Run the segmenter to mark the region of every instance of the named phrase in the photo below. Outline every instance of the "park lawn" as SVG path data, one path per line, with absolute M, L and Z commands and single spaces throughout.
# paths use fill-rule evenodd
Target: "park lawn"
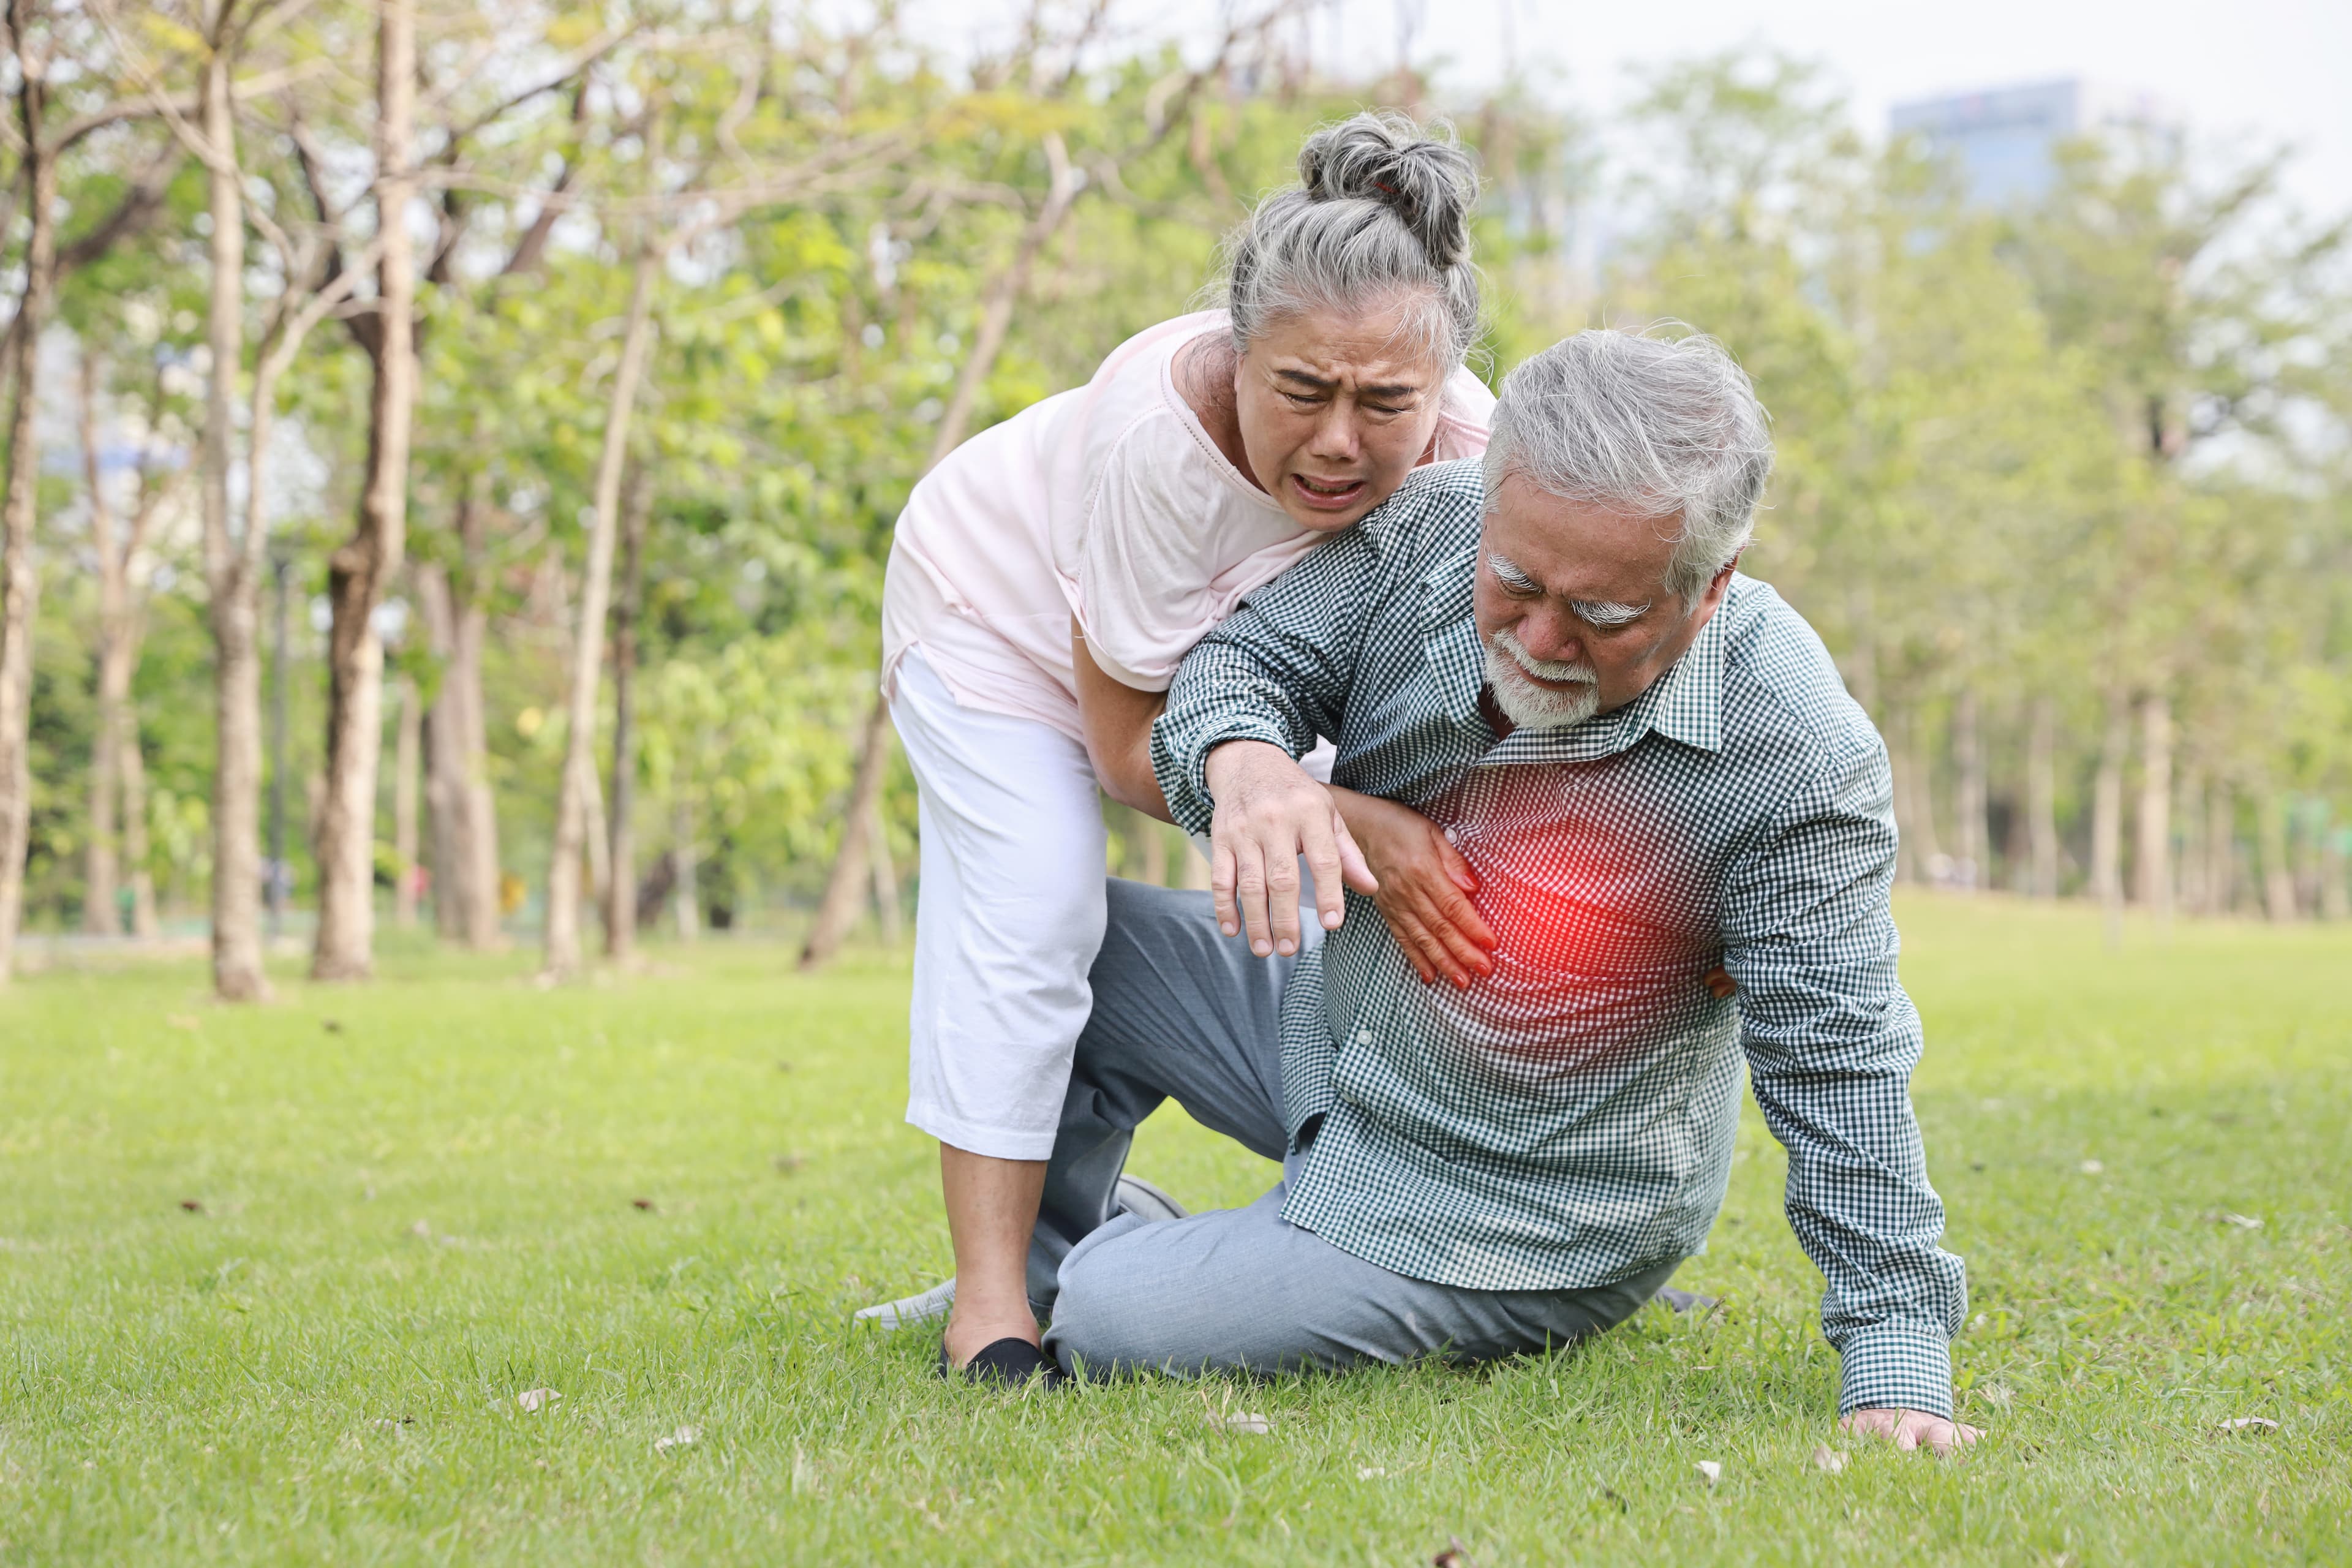
M 950 1389 L 932 1373 L 935 1338 L 854 1329 L 853 1307 L 936 1280 L 948 1266 L 929 1144 L 902 1125 L 904 966 L 875 958 L 800 979 L 780 949 L 735 942 L 655 952 L 649 973 L 548 993 L 529 984 L 527 956 L 480 962 L 395 951 L 374 985 L 329 989 L 284 976 L 278 1003 L 254 1011 L 213 1006 L 190 964 L 40 974 L 0 999 L 0 1562 L 1426 1563 L 1455 1539 L 1475 1563 L 1842 1562 L 2111 1563 L 2347 1561 L 2352 1352 L 2352 929 L 2185 924 L 2104 952 L 2089 915 L 1992 900 L 1913 899 L 1900 909 L 1929 1047 L 1915 1096 L 1973 1300 L 1957 1354 L 1963 1411 L 1991 1434 L 1965 1463 L 1899 1455 L 1833 1434 L 1834 1358 L 1818 1339 L 1816 1277 L 1778 1213 L 1783 1158 L 1749 1108 L 1724 1217 L 1676 1282 L 1723 1297 L 1713 1314 L 1676 1320 L 1657 1308 L 1581 1349 L 1468 1372 L 1430 1367 L 1273 1383 L 1161 1381 L 1029 1397 Z M 1274 1169 L 1166 1112 L 1146 1130 L 1135 1165 L 1198 1207 L 1254 1197 Z M 515 1395 L 543 1387 L 562 1398 L 527 1415 Z

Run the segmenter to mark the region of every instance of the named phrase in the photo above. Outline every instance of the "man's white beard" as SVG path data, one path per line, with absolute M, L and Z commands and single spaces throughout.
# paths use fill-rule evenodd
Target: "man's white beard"
M 1541 660 L 1532 656 L 1508 628 L 1496 631 L 1486 643 L 1487 674 L 1497 704 L 1517 727 L 1538 730 L 1563 729 L 1581 722 L 1598 711 L 1598 673 L 1590 663 Z M 1538 685 L 1530 677 L 1579 683 L 1564 691 Z

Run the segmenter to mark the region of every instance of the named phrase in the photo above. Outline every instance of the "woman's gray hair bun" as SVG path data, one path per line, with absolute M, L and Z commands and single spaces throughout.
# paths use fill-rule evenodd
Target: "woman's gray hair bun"
M 1271 194 L 1226 240 L 1224 295 L 1239 352 L 1274 319 L 1318 307 L 1355 312 L 1401 292 L 1422 293 L 1428 300 L 1420 323 L 1430 354 L 1450 369 L 1462 363 L 1481 330 L 1481 299 L 1470 255 L 1469 216 L 1479 194 L 1475 163 L 1443 121 L 1425 128 L 1396 111 L 1367 111 L 1318 130 L 1306 140 L 1297 159 L 1302 185 Z

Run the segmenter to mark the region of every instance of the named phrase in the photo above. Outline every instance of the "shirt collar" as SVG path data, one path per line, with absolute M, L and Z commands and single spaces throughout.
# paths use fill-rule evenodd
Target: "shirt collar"
M 1666 673 L 1624 707 L 1562 731 L 1517 730 L 1490 750 L 1482 762 L 1499 763 L 1585 762 L 1629 749 L 1652 731 L 1702 751 L 1720 750 L 1726 616 L 1732 595 L 1727 594 L 1692 643 Z M 1423 577 L 1423 637 L 1428 670 L 1444 710 L 1457 726 L 1491 735 L 1477 701 L 1485 684 L 1485 653 L 1475 623 L 1474 591 L 1476 549 L 1475 543 L 1437 562 Z

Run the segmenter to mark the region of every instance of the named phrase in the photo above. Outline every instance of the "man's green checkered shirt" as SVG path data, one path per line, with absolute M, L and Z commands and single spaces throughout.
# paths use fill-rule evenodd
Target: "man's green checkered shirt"
M 1251 596 L 1185 659 L 1152 738 L 1157 774 L 1178 823 L 1205 832 L 1213 815 L 1202 767 L 1217 743 L 1257 738 L 1301 755 L 1321 733 L 1337 742 L 1336 783 L 1415 806 L 1446 828 L 1480 879 L 1479 906 L 1501 940 L 1495 973 L 1463 991 L 1421 984 L 1370 900 L 1350 892 L 1346 922 L 1297 964 L 1283 1002 L 1285 1095 L 1290 1136 L 1320 1121 L 1283 1214 L 1342 1249 L 1407 1276 L 1471 1289 L 1594 1287 L 1702 1248 L 1728 1184 L 1743 1053 L 1766 1122 L 1788 1150 L 1787 1215 L 1825 1281 L 1823 1330 L 1844 1362 L 1840 1407 L 1896 1406 L 1951 1414 L 1948 1342 L 1966 1312 L 1962 1261 L 1939 1248 L 1942 1208 L 1927 1180 L 1907 1081 L 1923 1047 L 1919 1021 L 1896 976 L 1898 940 L 1887 903 L 1896 847 L 1886 752 L 1810 626 L 1766 584 L 1741 576 L 1683 658 L 1639 700 L 1569 729 L 1496 736 L 1479 710 L 1485 661 L 1471 607 L 1484 492 L 1475 461 L 1418 469 L 1384 506 Z M 1703 978 L 1720 962 L 1738 984 L 1736 1002 L 1716 999 Z

